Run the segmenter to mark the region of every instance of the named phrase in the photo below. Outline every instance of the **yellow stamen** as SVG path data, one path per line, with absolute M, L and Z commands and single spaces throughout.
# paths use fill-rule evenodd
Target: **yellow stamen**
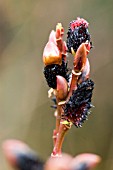
M 74 57 L 76 53 L 74 50 L 72 46 L 71 48 L 71 52 Z
M 48 98 L 52 97 L 54 90 L 55 89 L 51 88 L 50 89 L 48 92 Z
M 58 104 L 59 106 L 65 104 L 67 102 L 65 101 L 60 101 Z

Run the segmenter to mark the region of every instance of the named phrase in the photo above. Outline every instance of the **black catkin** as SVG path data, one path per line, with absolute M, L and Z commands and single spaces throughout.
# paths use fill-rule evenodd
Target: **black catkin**
M 68 83 L 69 79 L 69 74 L 70 76 L 69 69 L 67 67 L 67 62 L 64 61 L 64 59 L 62 59 L 62 64 L 61 65 L 57 64 L 53 64 L 45 66 L 44 70 L 44 74 L 48 85 L 50 88 L 56 89 L 56 84 L 57 86 L 56 81 L 56 76 L 59 75 L 63 77 L 67 80 Z
M 87 120 L 88 114 L 90 114 L 89 110 L 92 106 L 91 102 L 92 94 L 94 87 L 94 82 L 90 79 L 87 80 L 79 84 L 77 90 L 74 90 L 72 94 L 72 95 L 69 100 L 65 105 L 63 109 L 64 109 L 64 113 L 62 117 L 64 119 L 68 121 L 70 121 L 77 127 L 82 127 L 82 123 L 86 120 Z
M 72 49 L 76 52 L 79 46 L 83 43 L 87 41 L 90 42 L 90 37 L 91 39 L 90 34 L 88 28 L 89 27 L 83 24 L 79 25 L 81 26 L 77 26 L 73 29 L 71 28 L 71 24 L 75 22 L 76 22 L 76 20 L 71 22 L 70 21 L 70 25 L 67 33 L 67 38 L 66 42 L 68 50 L 68 52 L 72 53 L 71 52 L 71 48 L 74 48 Z

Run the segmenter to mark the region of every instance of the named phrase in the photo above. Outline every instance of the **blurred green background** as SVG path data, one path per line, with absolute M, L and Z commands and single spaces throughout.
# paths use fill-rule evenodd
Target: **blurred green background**
M 5 139 L 13 138 L 22 140 L 28 144 L 39 153 L 39 154 L 45 161 L 52 151 L 52 132 L 54 127 L 55 121 L 53 114 L 53 111 L 50 107 L 50 101 L 47 97 L 47 92 L 48 88 L 43 75 L 42 53 L 50 32 L 58 22 L 62 22 L 66 32 L 67 31 L 69 22 L 79 16 L 85 18 L 90 24 L 90 32 L 92 35 L 92 39 L 94 47 L 89 56 L 91 65 L 91 76 L 96 85 L 93 97 L 93 103 L 96 107 L 92 109 L 92 113 L 88 121 L 84 123 L 83 128 L 76 129 L 74 125 L 67 135 L 63 147 L 63 151 L 75 155 L 84 152 L 91 152 L 99 154 L 102 158 L 102 163 L 95 169 L 100 170 L 113 170 L 113 106 L 113 56 L 112 52 L 113 48 L 113 0 L 59 0 L 55 1 L 45 0 L 1 0 L 0 3 L 0 146 Z M 11 169 L 4 158 L 1 147 L 0 150 L 0 170 L 7 170 Z

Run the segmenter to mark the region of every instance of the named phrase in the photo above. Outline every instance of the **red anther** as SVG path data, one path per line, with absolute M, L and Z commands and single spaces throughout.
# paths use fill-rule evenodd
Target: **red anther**
M 89 24 L 85 19 L 77 17 L 77 20 L 72 21 L 70 24 L 71 29 L 73 30 L 77 27 L 81 26 L 82 25 L 86 27 L 84 28 L 87 28 Z

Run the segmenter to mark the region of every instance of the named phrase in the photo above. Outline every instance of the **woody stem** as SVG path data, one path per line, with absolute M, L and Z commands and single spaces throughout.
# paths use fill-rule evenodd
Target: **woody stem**
M 69 127 L 61 122 L 63 122 L 62 120 L 60 123 L 58 135 L 57 136 L 55 145 L 51 156 L 53 157 L 57 157 L 61 155 L 61 150 L 63 141 L 66 133 L 70 127 Z
M 53 139 L 54 147 L 56 142 L 56 141 L 59 129 L 61 117 L 61 106 L 57 105 L 57 113 L 56 111 L 57 115 L 55 115 L 56 117 L 56 126 L 53 132 Z

